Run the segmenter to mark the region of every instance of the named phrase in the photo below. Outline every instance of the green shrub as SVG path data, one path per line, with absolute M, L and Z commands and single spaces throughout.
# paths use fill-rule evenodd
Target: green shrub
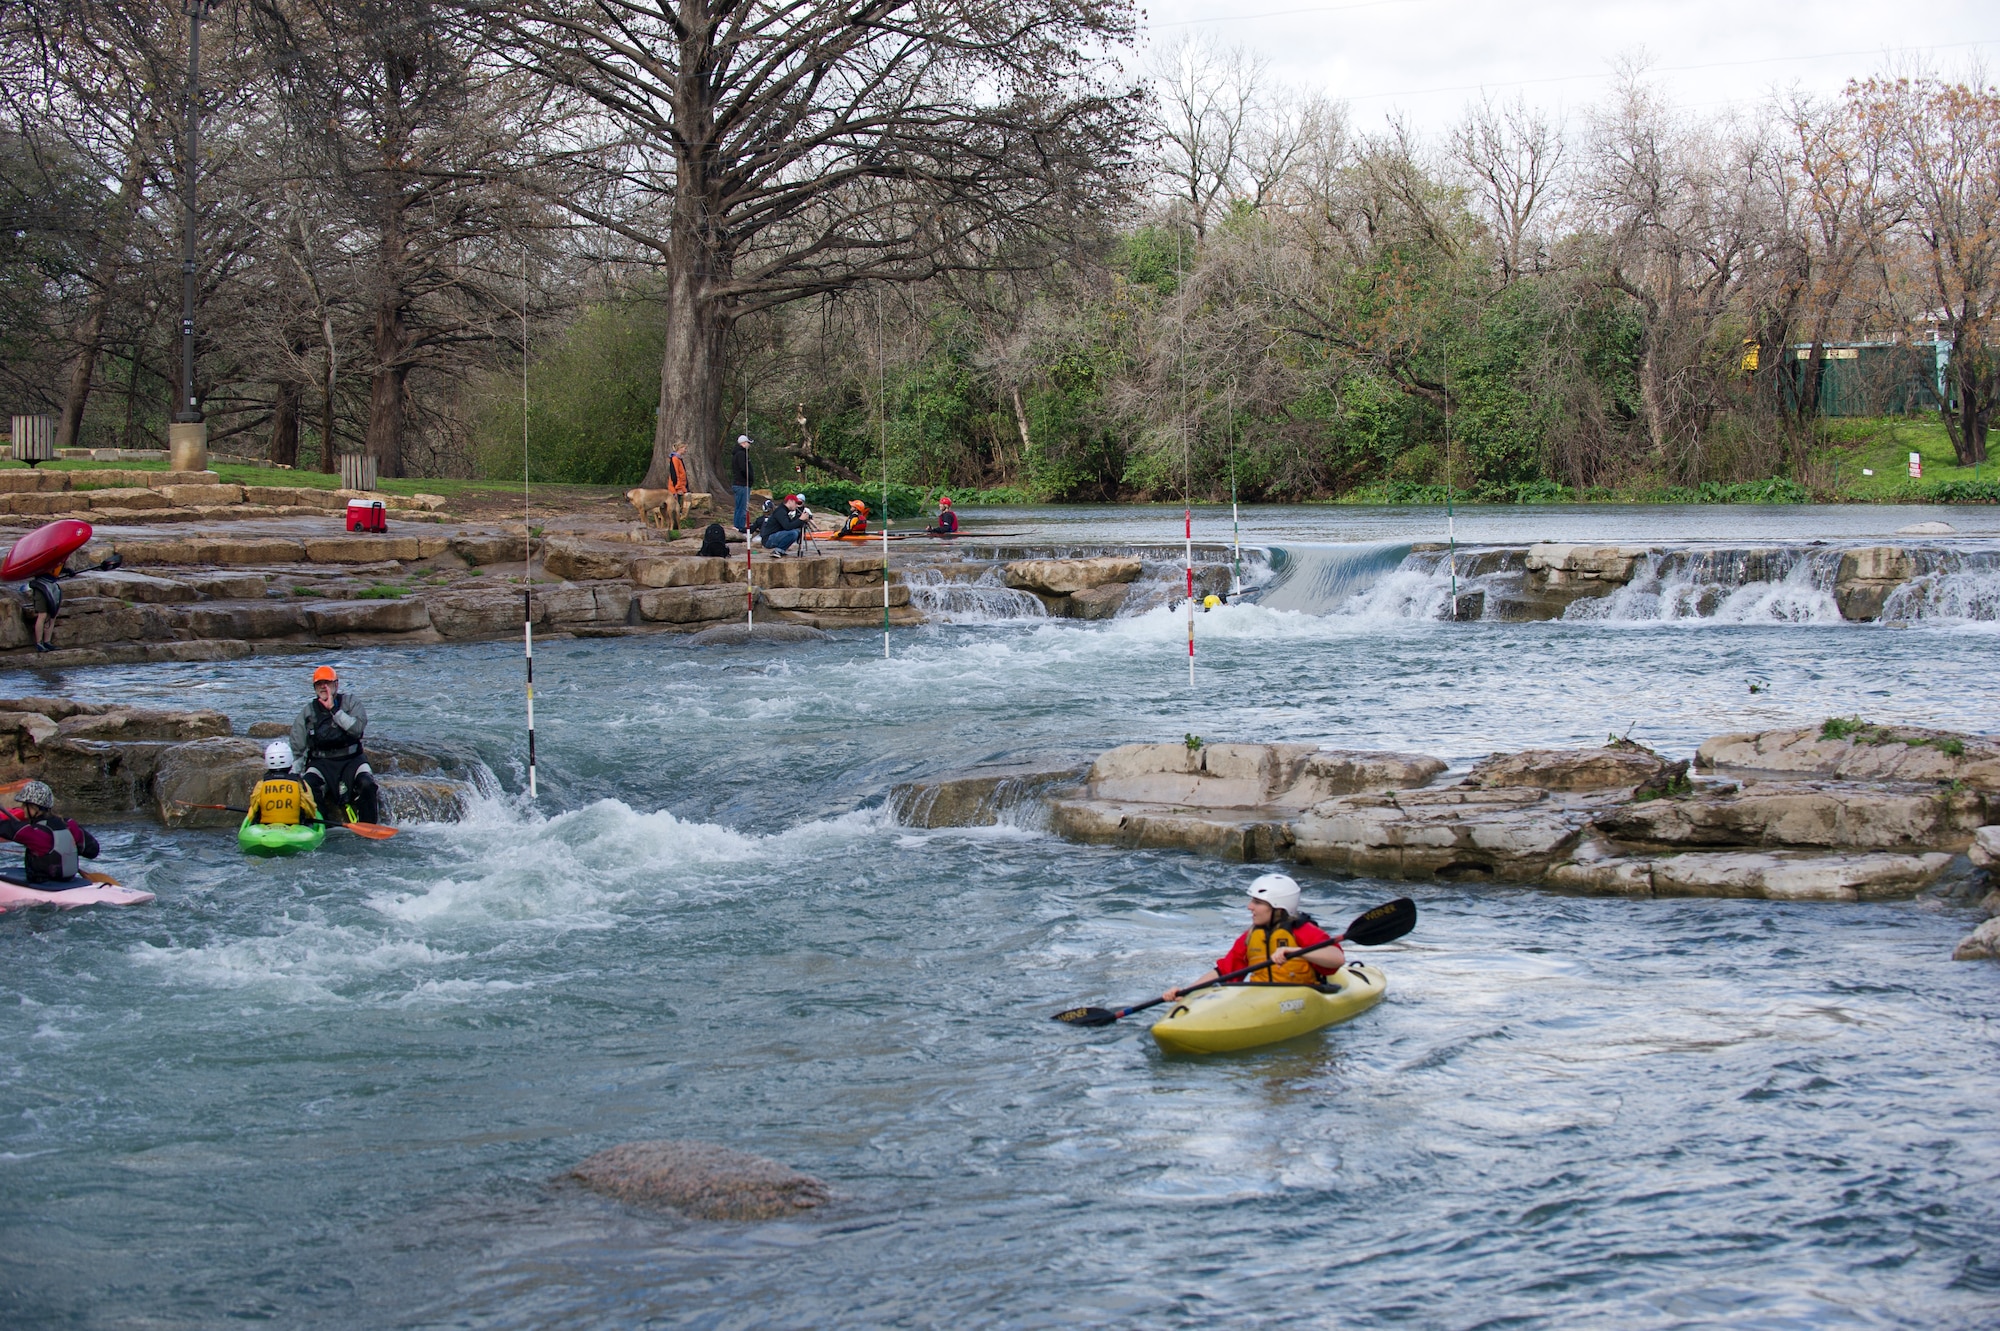
M 1835 741 L 1852 737 L 1870 729 L 1871 725 L 1857 716 L 1843 717 L 1830 717 L 1825 719 L 1819 733 L 1820 738 L 1824 740 Z
M 394 599 L 400 599 L 405 593 L 403 589 L 383 584 L 376 584 L 355 594 L 355 599 L 381 600 Z

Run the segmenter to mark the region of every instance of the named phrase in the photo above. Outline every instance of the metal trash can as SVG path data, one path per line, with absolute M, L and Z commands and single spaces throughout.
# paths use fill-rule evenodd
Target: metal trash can
M 371 454 L 349 454 L 338 456 L 339 469 L 344 489 L 360 491 L 374 491 L 377 487 L 377 461 Z
M 12 415 L 11 422 L 12 458 L 33 465 L 56 458 L 54 416 L 46 414 Z

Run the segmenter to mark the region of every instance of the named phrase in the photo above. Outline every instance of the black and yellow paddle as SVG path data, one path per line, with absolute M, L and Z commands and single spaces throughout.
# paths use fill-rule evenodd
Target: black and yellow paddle
M 344 829 L 371 840 L 387 840 L 398 834 L 396 829 L 379 824 L 362 822 L 327 823 L 328 830 Z M 188 802 L 176 800 L 171 802 L 186 808 L 247 814 L 248 810 L 242 807 Z
M 1404 936 L 1414 928 L 1417 916 L 1415 904 L 1410 898 L 1399 898 L 1368 910 L 1353 920 L 1345 932 L 1330 941 L 1365 946 L 1377 946 Z M 1093 1007 L 1077 1007 L 1055 1014 L 1051 1019 L 1068 1024 L 1093 1027 L 1109 1025 L 1124 1017 L 1163 1004 L 1167 999 L 1159 997 L 1116 1010 Z M 1277 963 L 1272 959 L 1256 965 L 1224 974 L 1181 991 L 1182 995 L 1236 980 Z

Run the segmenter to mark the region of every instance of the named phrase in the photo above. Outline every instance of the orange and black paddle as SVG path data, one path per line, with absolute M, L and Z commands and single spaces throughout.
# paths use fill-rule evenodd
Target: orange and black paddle
M 397 829 L 374 823 L 356 822 L 327 823 L 328 830 L 345 829 L 370 840 L 387 840 L 397 835 Z M 202 804 L 183 801 L 172 801 L 182 807 L 245 814 L 249 812 L 246 808 L 212 804 Z
M 1373 908 L 1354 919 L 1343 934 L 1329 941 L 1376 947 L 1404 936 L 1414 928 L 1417 917 L 1416 905 L 1410 898 L 1399 898 Z M 1094 1027 L 1109 1025 L 1128 1015 L 1149 1009 L 1167 1001 L 1159 997 L 1116 1010 L 1093 1007 L 1078 1007 L 1055 1014 L 1051 1019 L 1068 1024 Z M 1219 976 L 1181 991 L 1183 995 L 1236 980 L 1277 963 L 1274 959 Z

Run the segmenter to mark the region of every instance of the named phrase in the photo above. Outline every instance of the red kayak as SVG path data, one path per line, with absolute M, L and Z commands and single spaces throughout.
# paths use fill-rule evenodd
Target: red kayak
M 73 519 L 65 519 L 49 523 L 32 531 L 15 543 L 0 563 L 0 580 L 11 580 L 58 573 L 67 559 L 90 541 L 94 530 L 89 522 Z

